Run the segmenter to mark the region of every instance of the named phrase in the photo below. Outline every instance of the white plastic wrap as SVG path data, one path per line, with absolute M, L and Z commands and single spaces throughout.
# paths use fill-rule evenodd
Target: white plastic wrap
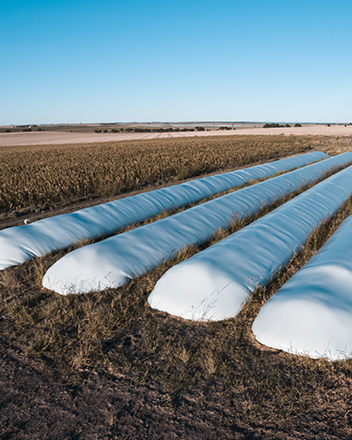
M 350 216 L 312 259 L 300 270 L 263 306 L 253 324 L 253 332 L 258 341 L 268 346 L 297 354 L 303 354 L 314 358 L 325 357 L 331 360 L 351 358 L 352 350 L 352 216 Z
M 43 286 L 62 294 L 73 293 L 83 293 L 121 286 L 130 280 L 144 274 L 158 266 L 163 262 L 172 258 L 187 245 L 203 243 L 212 237 L 219 228 L 227 228 L 235 218 L 240 219 L 252 215 L 265 206 L 287 194 L 296 190 L 304 183 L 314 182 L 325 172 L 335 166 L 344 164 L 352 161 L 352 152 L 343 154 L 271 179 L 204 203 L 159 221 L 146 225 L 74 251 L 64 257 L 53 265 L 46 273 L 43 280 Z
M 8 228 L 0 231 L 0 270 L 10 266 L 18 265 L 37 256 L 42 256 L 56 250 L 70 246 L 85 238 L 91 239 L 109 235 L 125 227 L 145 220 L 160 213 L 164 210 L 170 210 L 183 207 L 200 201 L 205 198 L 239 186 L 252 180 L 270 177 L 278 172 L 290 170 L 330 156 L 319 151 L 280 160 L 244 169 L 193 180 L 188 182 L 122 199 L 112 202 L 85 209 L 69 214 L 61 215 L 41 220 L 24 226 Z
M 257 286 L 265 286 L 279 270 L 285 266 L 293 256 L 307 240 L 311 232 L 325 219 L 333 215 L 352 193 L 352 165 L 320 183 L 263 217 L 225 239 L 172 268 L 161 277 L 148 299 L 149 304 L 154 308 L 188 319 L 197 320 L 222 320 L 236 316 Z

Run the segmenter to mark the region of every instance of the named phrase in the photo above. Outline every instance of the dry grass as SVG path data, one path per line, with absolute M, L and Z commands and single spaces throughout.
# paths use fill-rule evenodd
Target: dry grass
M 33 260 L 18 267 L 6 269 L 0 273 L 0 332 L 2 337 L 23 350 L 27 356 L 39 360 L 50 380 L 56 383 L 80 385 L 85 370 L 108 373 L 123 378 L 124 384 L 149 388 L 163 396 L 163 407 L 176 414 L 184 406 L 192 408 L 191 418 L 195 418 L 213 402 L 217 402 L 212 407 L 219 411 L 222 427 L 228 432 L 245 433 L 243 438 L 351 438 L 352 434 L 351 389 L 352 361 L 330 363 L 325 360 L 315 360 L 265 348 L 255 341 L 251 331 L 252 322 L 262 306 L 323 244 L 347 216 L 352 214 L 352 203 L 350 199 L 333 218 L 320 226 L 300 252 L 266 288 L 256 292 L 250 301 L 236 318 L 214 323 L 190 322 L 151 309 L 146 301 L 158 279 L 173 265 L 196 253 L 200 249 L 188 248 L 172 261 L 118 289 L 84 295 L 61 296 L 41 288 L 41 277 L 51 265 L 64 255 L 63 251 Z M 225 237 L 229 232 L 219 231 L 218 235 L 211 243 Z M 231 233 L 244 226 L 246 222 L 232 225 Z M 275 437 L 274 432 L 281 432 L 280 436 Z

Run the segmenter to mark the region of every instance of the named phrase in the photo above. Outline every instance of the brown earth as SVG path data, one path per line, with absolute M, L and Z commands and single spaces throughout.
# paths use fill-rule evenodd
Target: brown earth
M 33 145 L 67 144 L 74 143 L 87 143 L 117 141 L 136 140 L 170 138 L 214 136 L 245 135 L 282 135 L 313 136 L 317 135 L 322 136 L 352 136 L 352 126 L 334 125 L 329 127 L 324 125 L 309 125 L 300 127 L 268 128 L 242 128 L 234 130 L 224 131 L 213 130 L 201 132 L 177 132 L 155 133 L 71 133 L 56 131 L 4 133 L 0 133 L 0 147 L 10 146 Z
M 230 408 L 222 408 L 216 401 L 208 402 L 197 417 L 197 397 L 190 396 L 178 405 L 177 410 L 173 409 L 168 394 L 152 383 L 145 385 L 136 384 L 132 373 L 130 377 L 102 370 L 88 370 L 77 373 L 75 379 L 76 383 L 60 383 L 43 368 L 43 363 L 29 359 L 23 352 L 0 337 L 1 350 L 0 369 L 1 373 L 0 380 L 0 439 L 83 439 L 87 440 L 100 439 L 232 439 L 232 425 L 236 419 L 231 413 Z M 239 438 L 247 438 L 239 426 Z M 224 424 L 224 415 L 227 419 Z
M 1 354 L 0 365 L 1 374 L 0 379 L 0 439 L 43 439 L 82 439 L 86 440 L 105 439 L 144 439 L 148 440 L 175 439 L 189 440 L 248 439 L 340 439 L 331 433 L 326 432 L 326 417 L 322 414 L 310 427 L 305 413 L 294 423 L 277 423 L 263 419 L 263 414 L 257 420 L 246 423 L 243 419 L 243 399 L 235 397 L 231 405 L 227 400 L 223 400 L 216 389 L 216 376 L 205 391 L 202 386 L 171 395 L 158 384 L 150 381 L 144 384 L 132 373 L 125 375 L 99 368 L 82 370 L 67 382 L 55 377 L 43 363 L 29 358 L 17 347 L 12 346 L 7 341 L 0 337 Z M 133 335 L 126 337 L 122 344 L 134 346 Z M 237 413 L 242 416 L 237 419 Z

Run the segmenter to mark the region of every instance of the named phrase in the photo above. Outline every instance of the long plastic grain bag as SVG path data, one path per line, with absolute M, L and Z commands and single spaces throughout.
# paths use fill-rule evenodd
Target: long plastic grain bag
M 154 308 L 188 319 L 199 320 L 222 320 L 236 316 L 257 287 L 266 285 L 279 270 L 284 267 L 306 241 L 313 230 L 325 219 L 333 215 L 352 193 L 352 165 L 327 179 L 244 228 L 225 239 L 172 268 L 161 277 L 148 299 L 149 304 Z
M 0 270 L 10 266 L 18 265 L 35 257 L 44 255 L 59 249 L 68 247 L 83 239 L 91 239 L 109 235 L 125 227 L 145 220 L 160 213 L 164 210 L 177 209 L 200 201 L 205 198 L 242 185 L 253 179 L 260 179 L 269 177 L 279 172 L 290 170 L 330 156 L 321 152 L 313 152 L 304 155 L 283 159 L 244 169 L 193 180 L 188 182 L 122 199 L 71 213 L 48 218 L 25 226 L 8 228 L 0 231 Z
M 307 355 L 313 358 L 325 357 L 331 360 L 351 358 L 352 348 L 352 215 L 340 227 L 314 257 L 300 270 L 263 306 L 253 324 L 253 332 L 258 341 L 268 346 L 297 354 Z
M 352 162 L 352 153 L 345 153 L 340 155 L 268 180 L 207 202 L 166 218 L 107 239 L 103 241 L 73 251 L 55 263 L 46 273 L 43 280 L 43 286 L 62 294 L 73 293 L 83 293 L 121 286 L 130 280 L 146 273 L 164 262 L 172 258 L 187 245 L 203 243 L 212 237 L 219 228 L 227 228 L 235 218 L 241 219 L 252 215 L 261 209 L 263 205 L 267 205 L 283 196 L 296 190 L 302 185 L 315 181 L 331 168 Z

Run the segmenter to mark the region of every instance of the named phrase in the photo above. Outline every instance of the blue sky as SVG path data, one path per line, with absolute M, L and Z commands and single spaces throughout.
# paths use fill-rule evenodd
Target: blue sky
M 351 54 L 352 32 L 352 1 L 220 0 L 216 1 L 200 0 L 128 0 L 0 0 L 0 125 L 34 123 L 152 121 L 261 121 L 284 122 L 352 122 L 352 59 Z

